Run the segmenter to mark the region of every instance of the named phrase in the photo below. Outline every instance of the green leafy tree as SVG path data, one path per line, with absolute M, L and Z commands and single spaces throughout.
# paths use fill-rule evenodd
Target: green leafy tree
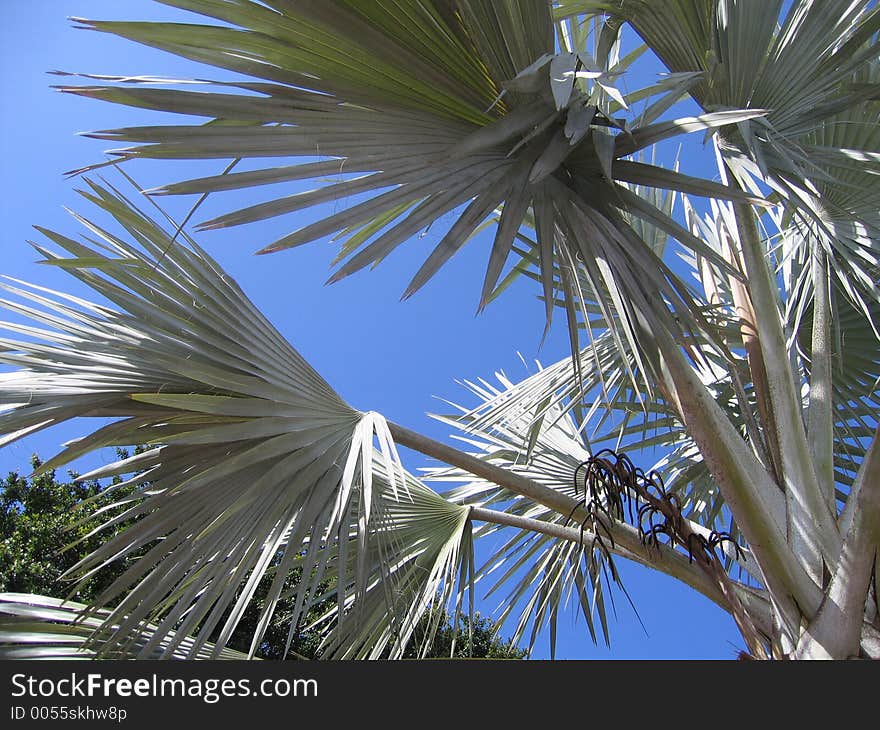
M 140 521 L 87 556 L 72 576 L 144 549 L 130 580 L 103 598 L 91 642 L 97 652 L 201 656 L 210 637 L 221 654 L 266 576 L 272 576 L 253 639 L 259 643 L 284 597 L 294 598 L 289 623 L 297 627 L 317 600 L 337 606 L 319 619 L 323 657 L 404 657 L 435 600 L 460 613 L 481 578 L 510 586 L 501 619 L 515 621 L 514 640 L 554 630 L 567 602 L 582 614 L 592 635 L 607 638 L 606 595 L 621 586 L 615 560 L 631 560 L 674 577 L 729 612 L 750 655 L 762 658 L 880 657 L 877 575 L 880 516 L 878 302 L 878 32 L 880 12 L 872 0 L 508 0 L 465 0 L 292 3 L 280 0 L 165 0 L 198 15 L 197 23 L 80 21 L 82 25 L 206 64 L 224 81 L 169 84 L 129 77 L 94 77 L 63 86 L 62 92 L 177 115 L 172 122 L 94 132 L 115 144 L 116 165 L 130 170 L 139 158 L 229 160 L 222 174 L 166 184 L 149 195 L 211 194 L 307 179 L 323 183 L 204 221 L 201 230 L 249 224 L 329 201 L 358 200 L 263 246 L 264 254 L 332 236 L 341 242 L 334 281 L 377 263 L 439 219 L 445 231 L 403 293 L 417 292 L 486 221 L 495 226 L 480 300 L 483 307 L 522 274 L 535 278 L 548 321 L 557 309 L 568 323 L 572 354 L 524 381 L 474 385 L 477 403 L 443 419 L 466 438 L 468 453 L 348 405 L 272 327 L 215 261 L 184 231 L 154 220 L 110 184 L 90 181 L 85 197 L 115 222 L 114 233 L 93 222 L 83 243 L 49 230 L 43 256 L 95 290 L 110 308 L 20 289 L 52 312 L 23 311 L 40 324 L 39 343 L 17 342 L 0 356 L 20 369 L 2 378 L 2 429 L 13 437 L 80 415 L 117 418 L 59 454 L 51 467 L 97 447 L 147 442 L 149 451 L 88 475 L 97 479 L 147 469 L 123 515 Z M 651 146 L 694 132 L 704 135 L 717 180 L 703 180 L 649 160 Z M 456 485 L 440 493 L 402 469 L 395 443 L 454 467 L 431 475 Z M 630 90 L 627 73 L 639 53 L 649 53 L 666 72 L 656 84 Z M 480 569 L 474 565 L 473 538 L 502 531 L 507 541 Z M 667 454 L 650 469 L 641 450 L 655 447 Z M 307 577 L 285 597 L 286 579 L 297 568 Z M 644 43 L 623 49 L 625 31 Z
M 83 556 L 88 554 L 114 533 L 93 534 L 107 518 L 90 517 L 90 509 L 82 509 L 87 503 L 95 510 L 112 505 L 117 499 L 129 496 L 131 490 L 120 489 L 111 497 L 97 480 L 78 481 L 74 472 L 68 472 L 68 481 L 58 481 L 54 470 L 43 472 L 31 479 L 12 471 L 0 483 L 0 592 L 41 594 L 87 602 L 93 599 L 117 577 L 123 573 L 127 563 L 113 564 L 101 570 L 89 582 L 75 586 L 62 578 Z M 37 471 L 43 462 L 35 455 L 31 460 L 31 466 Z
M 493 659 L 525 659 L 529 652 L 516 646 L 511 639 L 503 640 L 498 639 L 497 625 L 489 618 L 476 613 L 472 617 L 465 615 L 457 629 L 448 614 L 443 612 L 440 626 L 434 635 L 428 657 L 439 658 L 447 658 L 452 657 L 460 659 L 478 658 Z M 413 642 L 404 654 L 404 658 L 417 659 L 423 656 L 419 649 L 417 642 Z M 422 620 L 421 630 L 416 632 L 416 639 L 427 631 L 427 625 L 432 617 L 429 612 Z

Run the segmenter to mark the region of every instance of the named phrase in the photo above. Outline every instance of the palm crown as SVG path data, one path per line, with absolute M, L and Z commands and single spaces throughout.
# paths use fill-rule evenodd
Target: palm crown
M 164 89 L 157 79 L 97 77 L 61 91 L 210 121 L 96 131 L 93 136 L 130 145 L 113 151 L 115 164 L 137 158 L 231 160 L 224 174 L 163 185 L 149 195 L 215 193 L 296 180 L 331 179 L 331 183 L 226 214 L 201 224 L 202 230 L 251 223 L 351 195 L 359 201 L 263 246 L 265 254 L 333 235 L 342 242 L 333 281 L 376 263 L 440 217 L 452 220 L 403 293 L 418 291 L 487 221 L 495 226 L 481 296 L 481 308 L 523 273 L 538 280 L 548 323 L 557 305 L 566 315 L 572 355 L 519 383 L 473 385 L 479 404 L 442 418 L 471 444 L 467 454 L 347 405 L 281 337 L 202 248 L 159 225 L 116 189 L 93 182 L 86 197 L 116 220 L 128 240 L 86 221 L 98 239 L 87 245 L 45 230 L 66 257 L 39 246 L 45 258 L 90 285 L 113 306 L 7 287 L 49 311 L 10 303 L 43 326 L 17 328 L 41 342 L 8 341 L 2 359 L 22 368 L 1 380 L 6 441 L 76 416 L 111 416 L 116 421 L 69 445 L 45 469 L 101 446 L 146 443 L 153 449 L 85 476 L 131 473 L 143 492 L 124 515 L 141 519 L 76 566 L 80 578 L 107 561 L 148 547 L 143 558 L 84 612 L 95 627 L 83 646 L 113 655 L 219 655 L 263 575 L 275 574 L 260 627 L 268 625 L 290 569 L 303 568 L 290 632 L 311 602 L 335 595 L 337 608 L 322 618 L 328 657 L 400 656 L 438 593 L 462 611 L 474 579 L 507 564 L 494 589 L 511 583 L 503 617 L 520 608 L 516 639 L 556 625 L 561 605 L 574 596 L 594 636 L 596 614 L 607 637 L 604 594 L 620 582 L 615 555 L 671 574 L 730 612 L 754 656 L 880 656 L 875 565 L 880 529 L 875 431 L 880 362 L 877 355 L 877 31 L 880 14 L 869 2 L 783 3 L 599 1 L 257 2 L 250 0 L 166 0 L 206 18 L 198 23 L 77 22 L 238 74 L 236 81 L 178 81 Z M 721 183 L 647 162 L 646 147 L 692 131 L 712 137 Z M 439 495 L 400 466 L 395 441 L 453 465 L 428 476 L 460 485 Z M 656 84 L 623 94 L 619 80 L 647 47 L 670 71 Z M 484 569 L 473 566 L 473 521 L 511 536 Z M 663 447 L 668 454 L 647 474 L 605 444 Z M 239 160 L 289 156 L 290 164 L 233 172 Z M 4 610 L 21 621 L 33 617 L 33 604 L 9 596 Z M 621 57 L 621 33 L 630 26 L 645 45 Z M 667 112 L 687 98 L 700 112 L 669 120 Z

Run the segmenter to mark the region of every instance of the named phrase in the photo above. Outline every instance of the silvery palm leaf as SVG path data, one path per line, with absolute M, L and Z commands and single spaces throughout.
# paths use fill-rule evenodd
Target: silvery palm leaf
M 584 541 L 562 539 L 528 529 L 506 529 L 496 524 L 487 523 L 476 531 L 476 536 L 485 537 L 500 531 L 505 541 L 490 553 L 476 572 L 476 580 L 490 583 L 483 600 L 500 600 L 499 624 L 515 620 L 512 640 L 526 640 L 530 652 L 540 632 L 545 628 L 549 630 L 551 656 L 555 655 L 558 618 L 572 602 L 596 642 L 598 623 L 606 643 L 610 642 L 606 598 L 612 588 L 623 589 L 610 555 L 592 545 L 588 533 Z M 557 406 L 549 406 L 540 427 L 535 429 L 529 413 L 509 413 L 491 429 L 475 429 L 463 419 L 437 416 L 446 424 L 464 432 L 457 436 L 470 450 L 484 458 L 575 498 L 574 474 L 579 464 L 589 456 L 572 418 Z M 466 482 L 444 494 L 451 501 L 503 510 L 505 514 L 536 520 L 561 527 L 577 527 L 576 523 L 534 502 L 488 482 L 474 479 L 458 470 L 426 469 L 427 479 L 457 483 Z M 500 396 L 511 384 L 500 375 L 501 388 L 485 382 L 466 384 L 470 391 L 482 399 Z M 529 441 L 530 455 L 523 447 Z
M 83 479 L 132 474 L 121 483 L 140 486 L 140 491 L 116 505 L 127 508 L 97 529 L 112 532 L 119 523 L 137 517 L 135 525 L 111 537 L 74 567 L 69 576 L 83 580 L 107 562 L 139 552 L 139 559 L 97 598 L 87 615 L 102 617 L 101 644 L 90 647 L 104 654 L 201 655 L 210 637 L 220 653 L 264 574 L 273 569 L 275 576 L 260 624 L 267 625 L 289 569 L 305 560 L 308 575 L 326 570 L 332 545 L 353 543 L 348 558 L 340 557 L 332 568 L 341 596 L 340 609 L 362 628 L 375 618 L 375 559 L 387 555 L 394 538 L 413 521 L 445 509 L 449 518 L 433 526 L 433 539 L 459 546 L 467 521 L 467 509 L 435 503 L 404 474 L 384 418 L 375 413 L 361 413 L 349 407 L 264 318 L 225 272 L 195 242 L 180 243 L 113 188 L 92 182 L 86 196 L 116 221 L 122 236 L 82 218 L 91 235 L 82 243 L 50 231 L 42 231 L 66 256 L 35 244 L 48 264 L 61 267 L 109 302 L 98 303 L 14 281 L 1 285 L 12 296 L 3 306 L 21 316 L 7 323 L 0 360 L 18 369 L 0 375 L 1 427 L 5 443 L 74 417 L 101 419 L 89 435 L 74 440 L 40 468 L 48 470 L 101 447 L 145 443 L 147 451 L 89 472 Z M 316 584 L 301 580 L 298 606 L 310 600 Z M 448 569 L 463 552 L 457 547 L 451 555 L 438 548 Z M 439 568 L 429 594 L 448 576 Z M 370 605 L 368 619 L 360 615 L 359 606 Z M 398 561 L 421 559 L 407 552 Z
M 630 299 L 664 300 L 679 318 L 666 317 L 673 330 L 695 326 L 699 313 L 688 290 L 640 237 L 633 218 L 663 227 L 685 246 L 714 255 L 673 218 L 630 191 L 626 182 L 747 200 L 743 192 L 627 158 L 639 150 L 677 134 L 713 128 L 762 116 L 763 110 L 724 110 L 672 121 L 631 123 L 614 115 L 625 101 L 612 82 L 626 65 L 608 50 L 616 40 L 613 26 L 602 37 L 605 52 L 594 58 L 569 38 L 557 53 L 550 3 L 527 0 L 498 3 L 477 0 L 295 3 L 248 0 L 168 0 L 167 4 L 220 20 L 220 24 L 81 21 L 84 27 L 107 32 L 254 79 L 222 82 L 173 83 L 177 88 L 156 88 L 156 79 L 128 77 L 113 85 L 63 86 L 63 91 L 124 104 L 209 119 L 208 123 L 134 127 L 98 132 L 93 135 L 129 145 L 114 151 L 120 157 L 252 160 L 268 157 L 291 158 L 288 165 L 225 174 L 163 186 L 155 193 L 203 193 L 320 178 L 334 178 L 332 184 L 268 201 L 206 222 L 206 229 L 252 222 L 353 196 L 359 201 L 294 231 L 261 249 L 269 253 L 340 233 L 344 242 L 334 280 L 381 261 L 405 241 L 450 212 L 452 222 L 404 291 L 407 297 L 424 285 L 498 207 L 503 210 L 489 255 L 480 305 L 493 293 L 525 215 L 531 209 L 536 221 L 541 276 L 549 320 L 553 295 L 552 266 L 580 259 L 613 295 L 604 304 L 618 310 Z M 576 291 L 563 292 L 576 307 Z M 668 96 L 668 79 L 656 88 Z
M 876 85 L 863 75 L 865 67 L 876 61 L 880 12 L 870 0 L 830 0 L 823 2 L 770 0 L 758 4 L 721 0 L 674 0 L 659 4 L 646 0 L 562 0 L 554 12 L 561 17 L 591 13 L 607 13 L 629 23 L 671 72 L 701 74 L 687 92 L 706 110 L 758 107 L 769 111 L 758 120 L 738 124 L 735 132 L 728 130 L 722 135 L 759 165 L 763 173 L 787 177 L 797 170 L 810 179 L 812 149 L 822 142 L 808 136 L 820 131 L 835 114 L 878 96 Z M 833 151 L 839 145 L 829 145 L 825 153 L 843 162 L 844 155 Z
M 719 131 L 718 138 L 727 162 L 744 175 L 750 174 L 782 195 L 808 234 L 800 237 L 810 251 L 831 254 L 830 264 L 841 286 L 866 310 L 866 300 L 876 296 L 878 208 L 876 177 L 880 160 L 877 135 L 880 108 L 877 65 L 880 10 L 869 0 L 735 2 L 731 0 L 673 0 L 661 3 L 644 0 L 562 0 L 555 11 L 560 15 L 604 12 L 629 23 L 671 72 L 700 74 L 686 92 L 706 111 L 734 108 L 763 108 L 768 114 Z
M 326 589 L 315 591 L 315 601 L 334 600 L 343 610 L 327 610 L 310 626 L 320 631 L 323 637 L 320 648 L 322 658 L 345 659 L 401 658 L 409 645 L 414 645 L 418 655 L 423 656 L 430 650 L 444 612 L 434 610 L 440 605 L 448 606 L 456 629 L 463 610 L 473 616 L 474 555 L 470 510 L 435 493 L 410 474 L 406 475 L 407 498 L 399 499 L 386 476 L 384 464 L 376 463 L 374 478 L 377 512 L 366 559 L 370 571 L 366 593 L 359 598 L 354 567 L 361 555 L 356 522 L 352 522 L 348 541 L 339 541 L 327 549 Z M 321 573 L 313 570 L 308 555 L 303 560 L 304 571 L 314 574 L 316 589 Z M 299 616 L 291 616 L 291 626 L 295 625 Z
M 31 594 L 2 593 L 0 597 L 0 659 L 73 659 L 90 660 L 96 658 L 97 652 L 89 646 L 89 640 L 96 629 L 104 628 L 111 612 L 105 609 L 90 613 L 86 604 Z M 179 641 L 173 632 L 169 632 L 155 647 L 154 656 L 161 656 L 167 642 L 178 644 L 171 656 L 181 659 L 189 657 L 194 641 L 191 636 Z M 197 653 L 197 657 L 206 659 L 215 656 L 220 659 L 233 660 L 248 659 L 246 654 L 225 647 L 217 653 L 214 644 L 204 645 Z M 152 643 L 157 626 L 149 624 L 138 627 L 141 633 L 134 643 L 142 645 Z

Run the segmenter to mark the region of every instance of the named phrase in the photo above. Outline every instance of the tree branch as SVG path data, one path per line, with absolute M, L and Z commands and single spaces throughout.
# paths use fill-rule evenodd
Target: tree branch
M 872 446 L 859 471 L 858 480 L 861 485 L 853 511 L 851 523 L 844 540 L 840 558 L 819 611 L 809 625 L 797 649 L 797 657 L 802 658 L 842 659 L 857 656 L 862 632 L 866 598 L 880 544 L 880 449 L 874 447 L 880 437 L 880 426 L 878 426 Z
M 801 611 L 811 616 L 821 603 L 822 593 L 818 586 L 806 573 L 788 546 L 783 528 L 785 509 L 780 490 L 684 357 L 679 347 L 660 323 L 649 323 L 644 316 L 650 309 L 647 304 L 635 314 L 646 344 L 652 340 L 662 355 L 662 372 L 658 374 L 680 409 L 681 417 L 717 483 L 762 572 L 762 580 L 782 603 L 787 595 L 795 600 L 797 607 L 789 600 L 786 608 L 787 620 L 797 625 Z
M 776 437 L 782 461 L 781 468 L 787 503 L 787 522 L 791 546 L 806 571 L 814 581 L 821 583 L 821 560 L 823 556 L 829 564 L 834 564 L 840 549 L 840 537 L 836 527 L 836 519 L 822 493 L 812 461 L 803 418 L 800 391 L 794 383 L 777 303 L 776 292 L 760 239 L 753 211 L 748 205 L 733 203 L 733 209 L 740 240 L 742 259 L 749 286 L 749 295 L 754 309 L 773 417 L 769 427 L 776 429 Z
M 580 522 L 589 516 L 582 500 L 576 499 L 524 476 L 500 467 L 394 423 L 388 422 L 389 429 L 395 442 L 462 469 L 469 473 L 529 498 L 576 522 Z M 614 541 L 627 551 L 635 555 L 644 554 L 645 548 L 636 529 L 628 525 L 615 521 L 609 525 Z
M 649 548 L 639 543 L 641 550 L 634 552 L 617 545 L 609 548 L 611 552 L 649 568 L 658 570 L 681 581 L 701 594 L 729 613 L 733 613 L 730 599 L 715 580 L 677 550 L 662 544 Z M 471 507 L 472 518 L 480 521 L 532 531 L 572 542 L 581 542 L 582 535 L 579 528 L 569 527 L 556 523 L 524 517 L 481 507 Z M 750 589 L 730 579 L 729 584 L 734 588 L 737 600 L 744 606 L 758 629 L 769 636 L 771 632 L 770 610 L 766 598 L 754 589 Z M 593 534 L 585 530 L 583 537 L 585 541 L 592 540 Z
M 831 307 L 827 257 L 823 251 L 814 251 L 813 256 L 812 273 L 814 293 L 809 400 L 807 415 L 807 432 L 811 454 L 819 482 L 820 489 L 832 514 L 836 513 L 834 484 L 833 445 L 832 379 L 831 366 Z
M 578 500 L 526 477 L 495 465 L 394 423 L 388 422 L 390 432 L 397 443 L 462 469 L 469 473 L 505 488 L 517 494 L 528 497 L 564 516 L 578 522 L 588 515 L 582 500 Z M 663 558 L 658 562 L 655 558 L 655 550 L 644 545 L 636 528 L 618 521 L 611 521 L 608 526 L 619 552 L 623 555 L 644 564 L 663 570 L 691 585 L 694 578 L 684 579 L 686 575 L 696 575 L 700 572 L 679 552 L 663 545 L 659 553 Z M 494 511 L 495 516 L 506 514 L 507 521 L 503 524 L 513 524 L 510 520 L 519 520 L 516 526 L 557 530 L 557 536 L 569 539 L 573 536 L 580 541 L 580 530 L 550 523 Z M 703 534 L 708 534 L 708 529 L 687 520 L 694 531 Z M 752 562 L 752 570 L 758 571 Z M 744 567 L 749 570 L 749 562 Z

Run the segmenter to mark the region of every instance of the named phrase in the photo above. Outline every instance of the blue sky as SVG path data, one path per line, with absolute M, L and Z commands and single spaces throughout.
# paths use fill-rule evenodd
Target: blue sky
M 320 209 L 283 221 L 201 234 L 197 236 L 276 326 L 349 403 L 362 410 L 377 410 L 393 421 L 443 440 L 448 430 L 424 414 L 444 409 L 437 397 L 468 403 L 468 397 L 455 379 L 490 378 L 499 369 L 515 380 L 526 374 L 518 353 L 527 361 L 553 362 L 566 355 L 568 344 L 562 317 L 539 350 L 544 310 L 533 283 L 523 279 L 477 317 L 476 306 L 488 252 L 486 236 L 476 238 L 410 301 L 398 301 L 407 283 L 439 238 L 440 225 L 397 251 L 372 272 L 363 272 L 331 286 L 323 286 L 337 246 L 323 241 L 263 258 L 252 255 L 258 248 L 320 213 Z M 217 72 L 101 34 L 72 29 L 68 16 L 102 19 L 185 19 L 189 15 L 145 0 L 4 0 L 5 21 L 0 28 L 0 65 L 9 86 L 0 103 L 2 170 L 2 274 L 80 294 L 87 293 L 62 272 L 35 263 L 37 256 L 25 241 L 38 238 L 31 225 L 38 224 L 70 235 L 80 233 L 79 225 L 62 209 L 66 206 L 88 215 L 89 207 L 74 191 L 82 182 L 64 178 L 62 172 L 101 160 L 110 144 L 75 135 L 80 132 L 170 119 L 54 92 L 49 85 L 69 81 L 46 71 L 217 78 Z M 741 642 L 732 620 L 710 602 L 675 581 L 620 561 L 621 572 L 647 630 L 647 636 L 622 595 L 617 597 L 618 618 L 611 623 L 612 647 L 593 646 L 583 620 L 575 621 L 573 610 L 560 622 L 558 658 L 732 658 Z M 0 472 L 25 469 L 33 451 L 47 458 L 62 441 L 84 434 L 88 423 L 63 426 L 0 449 Z M 137 163 L 126 168 L 144 187 L 223 170 L 224 161 L 203 163 Z M 251 201 L 240 193 L 212 196 L 195 215 L 197 222 Z M 162 199 L 162 204 L 180 220 L 192 204 L 192 199 Z M 407 454 L 404 459 L 411 470 L 428 464 L 422 456 Z M 548 657 L 547 638 L 537 641 L 535 658 Z M 93 456 L 78 468 L 116 457 L 110 453 Z M 477 602 L 483 614 L 494 615 L 495 602 Z M 711 152 L 692 146 L 700 158 L 711 161 Z M 688 156 L 684 167 L 701 172 L 693 157 Z M 271 191 L 259 191 L 254 202 Z

